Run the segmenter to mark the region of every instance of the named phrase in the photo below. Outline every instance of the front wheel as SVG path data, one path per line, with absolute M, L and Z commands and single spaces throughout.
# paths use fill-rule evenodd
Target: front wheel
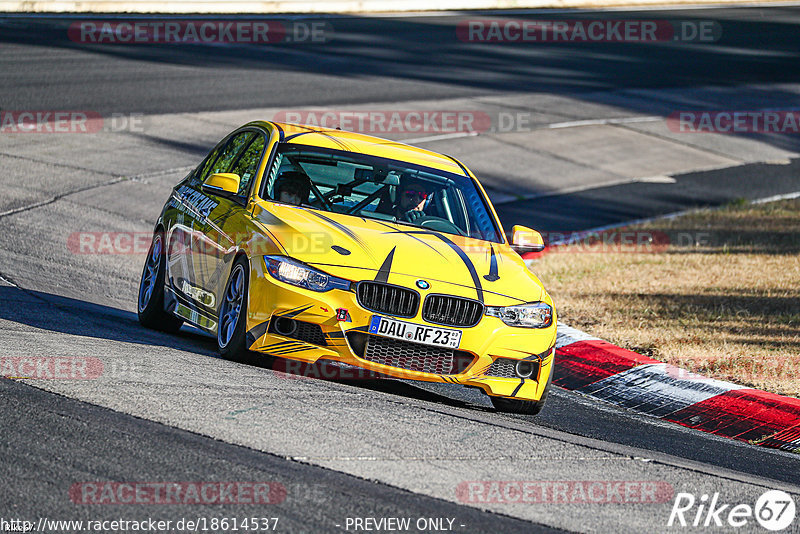
M 538 401 L 530 401 L 491 396 L 491 401 L 497 411 L 501 412 L 524 415 L 538 415 L 545 405 L 551 384 L 553 370 L 551 369 L 544 391 Z
M 139 321 L 144 327 L 169 332 L 176 332 L 184 322 L 182 320 L 164 311 L 164 293 L 166 262 L 164 251 L 164 234 L 159 230 L 154 234 L 142 274 L 139 291 L 137 311 Z
M 242 256 L 235 261 L 227 283 L 219 314 L 219 320 L 217 328 L 217 339 L 219 352 L 223 357 L 233 360 L 241 360 L 247 355 L 248 351 L 246 340 L 246 317 L 248 297 L 249 280 L 248 276 L 249 266 L 246 257 Z

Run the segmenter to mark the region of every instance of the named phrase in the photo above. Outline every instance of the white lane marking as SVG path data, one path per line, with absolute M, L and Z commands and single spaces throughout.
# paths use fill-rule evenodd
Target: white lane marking
M 474 130 L 469 132 L 459 132 L 444 134 L 408 139 L 401 139 L 396 141 L 405 144 L 417 143 L 441 140 L 476 136 L 480 134 Z
M 641 178 L 636 179 L 636 182 L 645 183 L 661 183 L 672 184 L 677 182 L 676 178 L 666 175 L 657 175 Z
M 664 417 L 679 410 L 732 390 L 737 390 L 746 387 L 728 382 L 690 373 L 682 369 L 663 363 L 637 366 L 579 389 L 578 391 L 636 411 L 659 417 Z
M 556 348 L 560 348 L 579 341 L 600 340 L 600 339 L 584 332 L 568 326 L 558 321 L 557 326 L 557 333 Z
M 751 204 L 760 204 L 778 201 L 783 200 L 789 200 L 793 199 L 800 198 L 800 191 L 781 195 L 776 195 L 755 200 L 751 201 Z
M 551 123 L 546 125 L 545 128 L 550 129 L 557 129 L 577 127 L 583 126 L 636 123 L 649 122 L 656 122 L 665 120 L 663 116 L 647 116 L 643 117 L 632 117 L 605 119 L 593 119 L 569 121 L 557 123 Z
M 16 288 L 19 288 L 19 286 L 13 282 L 5 278 L 1 275 L 0 276 L 0 283 L 3 283 Z

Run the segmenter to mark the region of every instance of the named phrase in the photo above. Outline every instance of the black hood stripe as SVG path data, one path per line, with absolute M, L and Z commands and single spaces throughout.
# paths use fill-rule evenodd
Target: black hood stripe
M 441 256 L 441 257 L 446 259 L 444 255 L 438 250 L 434 247 L 425 241 L 412 234 L 411 232 L 393 227 L 383 222 L 379 221 L 374 221 L 392 230 L 391 232 L 386 232 L 385 234 L 399 233 L 400 234 L 406 235 L 421 243 L 429 248 Z
M 479 276 L 475 267 L 468 255 L 455 243 L 444 235 L 438 232 L 430 230 L 407 231 L 399 230 L 395 230 L 390 233 L 400 233 L 405 235 L 420 234 L 432 235 L 438 238 L 450 246 L 458 255 L 469 271 L 474 283 L 478 299 L 482 304 L 484 302 L 482 285 Z
M 372 255 L 371 250 L 361 237 L 346 226 L 318 212 L 308 210 L 307 212 L 327 222 L 344 233 L 354 241 L 360 245 L 371 257 Z
M 434 235 L 450 246 L 453 251 L 458 255 L 469 271 L 475 285 L 478 300 L 482 303 L 484 302 L 482 283 L 481 285 L 480 278 L 474 265 L 468 255 L 455 243 L 444 235 L 437 232 L 430 232 Z
M 483 290 L 480 278 L 474 265 L 468 255 L 454 242 L 444 235 L 438 232 L 427 230 L 422 231 L 413 232 L 413 233 L 434 235 L 449 246 L 459 257 L 467 268 L 472 278 L 477 295 L 477 299 L 482 303 L 484 303 Z
M 391 271 L 391 267 L 396 247 L 393 247 L 385 259 L 378 271 L 374 280 L 378 282 L 388 283 L 388 278 Z
M 491 254 L 490 263 L 490 269 L 488 274 L 483 276 L 488 281 L 493 282 L 499 279 L 497 259 L 494 251 L 492 246 L 490 245 Z
M 468 255 L 455 243 L 444 235 L 434 231 L 426 230 L 422 230 L 418 231 L 410 231 L 398 232 L 406 235 L 417 234 L 421 234 L 432 235 L 438 238 L 449 246 L 459 257 L 467 268 L 471 276 L 477 294 L 477 298 L 482 304 L 484 301 L 483 290 L 480 278 L 474 265 Z M 517 297 L 509 297 L 513 298 Z

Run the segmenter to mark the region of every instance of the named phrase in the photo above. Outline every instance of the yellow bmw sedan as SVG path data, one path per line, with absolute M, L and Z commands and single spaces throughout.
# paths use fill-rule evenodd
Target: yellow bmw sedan
M 482 186 L 469 170 L 454 158 L 395 142 L 338 130 L 262 121 L 245 124 L 224 138 L 193 171 L 174 188 L 158 219 L 140 283 L 137 314 L 143 326 L 173 332 L 186 322 L 215 335 L 221 355 L 236 360 L 251 351 L 307 363 L 330 362 L 391 377 L 480 387 L 499 411 L 536 415 L 543 407 L 552 378 L 557 315 L 549 295 L 518 254 L 545 247 L 539 232 L 515 225 L 507 237 Z

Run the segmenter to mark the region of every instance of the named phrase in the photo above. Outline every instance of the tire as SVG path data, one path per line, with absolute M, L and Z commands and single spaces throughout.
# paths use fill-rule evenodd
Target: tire
M 183 325 L 183 320 L 168 313 L 164 309 L 164 294 L 166 263 L 164 232 L 159 229 L 154 234 L 144 267 L 140 283 L 137 310 L 138 320 L 144 327 L 171 333 L 175 332 Z
M 544 407 L 549 393 L 553 372 L 552 368 L 541 397 L 538 401 L 530 401 L 514 399 L 503 397 L 490 396 L 490 399 L 496 410 L 500 412 L 523 415 L 538 415 Z
M 241 256 L 235 260 L 228 279 L 219 312 L 219 320 L 217 328 L 217 338 L 218 350 L 224 358 L 236 361 L 243 361 L 249 353 L 246 338 L 246 317 L 248 300 L 249 280 L 249 264 L 245 256 Z

